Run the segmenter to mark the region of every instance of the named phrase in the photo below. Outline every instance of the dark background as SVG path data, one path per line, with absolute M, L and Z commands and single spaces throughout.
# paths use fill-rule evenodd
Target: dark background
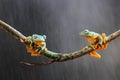
M 64 53 L 71 52 L 79 50 L 86 45 L 86 40 L 82 37 L 79 36 L 79 32 L 85 29 L 87 29 L 101 33 L 104 32 L 108 35 L 117 30 L 120 29 L 120 0 L 0 0 L 0 19 L 4 21 L 12 26 L 27 36 L 31 35 L 35 33 L 40 34 L 45 34 L 47 37 L 47 48 L 52 51 Z M 7 33 L 1 29 L 0 30 L 0 80 L 120 80 L 120 38 L 118 38 L 111 43 L 107 49 L 107 50 L 102 51 L 98 52 L 102 55 L 102 60 L 97 60 L 90 57 L 90 56 L 86 55 L 80 58 L 60 63 L 55 63 L 50 65 L 33 67 L 23 66 L 18 63 L 21 61 L 36 62 L 40 62 L 44 60 L 47 60 L 47 58 L 39 57 L 32 57 L 28 54 L 27 54 L 25 46 L 13 38 Z

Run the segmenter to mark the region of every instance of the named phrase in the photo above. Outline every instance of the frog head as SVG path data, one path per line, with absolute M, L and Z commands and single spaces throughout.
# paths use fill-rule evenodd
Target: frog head
M 33 44 L 41 45 L 45 42 L 46 36 L 44 35 L 33 34 L 31 40 L 35 43 Z
M 80 32 L 80 35 L 86 37 L 91 37 L 95 35 L 96 33 L 92 31 L 90 31 L 86 29 L 85 30 Z
M 32 36 L 32 40 L 41 41 L 45 41 L 46 37 L 47 36 L 43 35 L 33 34 Z

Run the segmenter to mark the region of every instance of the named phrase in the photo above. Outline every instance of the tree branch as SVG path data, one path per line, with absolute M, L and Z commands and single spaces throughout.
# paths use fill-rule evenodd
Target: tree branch
M 6 23 L 0 20 L 0 27 L 11 34 L 12 36 L 18 40 L 23 43 L 26 38 L 23 34 L 18 31 Z
M 90 52 L 94 50 L 92 48 L 88 46 L 89 47 L 85 50 L 82 50 L 70 53 L 63 54 L 61 53 L 51 52 L 53 51 L 47 50 L 46 52 L 42 52 L 43 55 L 47 57 L 52 59 L 52 60 L 46 63 L 34 63 L 20 62 L 23 64 L 31 66 L 39 65 L 43 65 L 50 64 L 54 62 L 61 62 L 74 59 L 77 58 L 78 58 L 89 53 Z M 4 22 L 0 20 L 0 27 L 11 34 L 11 35 L 22 43 L 23 43 L 26 45 L 29 43 L 24 43 L 24 40 L 27 38 L 21 33 L 9 25 Z M 120 36 L 120 30 L 117 31 L 106 37 L 108 38 L 107 42 L 109 42 L 115 39 Z

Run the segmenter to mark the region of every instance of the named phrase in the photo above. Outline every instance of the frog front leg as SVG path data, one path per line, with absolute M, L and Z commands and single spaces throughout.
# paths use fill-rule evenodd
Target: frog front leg
M 108 40 L 105 33 L 101 33 L 103 34 L 101 35 L 102 37 L 103 43 L 100 47 L 99 46 L 97 50 L 101 50 L 106 49 L 108 45 L 107 40 Z
M 107 48 L 108 45 L 107 40 L 108 40 L 105 33 L 102 33 L 102 36 L 104 45 L 104 49 Z

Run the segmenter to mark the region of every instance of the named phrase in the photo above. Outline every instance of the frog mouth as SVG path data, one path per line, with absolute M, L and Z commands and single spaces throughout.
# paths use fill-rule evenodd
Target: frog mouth
M 81 34 L 80 35 L 81 36 L 86 37 L 90 37 L 92 36 Z

